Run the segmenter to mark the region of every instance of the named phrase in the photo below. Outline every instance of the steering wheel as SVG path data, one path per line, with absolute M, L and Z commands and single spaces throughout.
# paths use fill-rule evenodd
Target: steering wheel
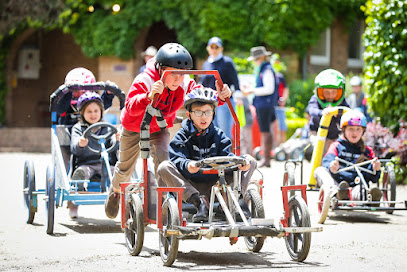
M 94 124 L 93 124 L 86 129 L 83 134 L 84 138 L 89 138 L 98 141 L 101 139 L 105 139 L 105 143 L 110 138 L 117 133 L 117 128 L 111 124 L 106 122 L 99 122 Z M 114 149 L 116 145 L 116 139 L 117 138 L 113 137 L 113 144 L 106 150 L 108 153 Z M 91 151 L 98 154 L 101 153 L 101 149 L 97 150 L 92 148 L 88 144 L 86 147 Z M 94 133 L 98 131 L 103 128 L 107 128 L 107 132 L 104 134 L 98 135 Z
M 247 162 L 245 158 L 236 156 L 218 156 L 214 157 L 203 159 L 197 162 L 196 165 L 197 167 L 201 167 L 199 171 L 201 172 L 205 171 L 216 170 L 223 170 L 226 172 L 235 171 L 238 167 L 238 165 L 243 165 L 243 166 L 247 164 Z

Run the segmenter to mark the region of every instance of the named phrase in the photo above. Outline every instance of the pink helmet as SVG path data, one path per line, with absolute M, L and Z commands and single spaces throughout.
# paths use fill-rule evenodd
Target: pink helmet
M 96 81 L 95 77 L 92 72 L 85 68 L 81 67 L 77 68 L 75 68 L 70 71 L 66 76 L 65 81 L 65 85 L 72 84 L 82 84 L 95 83 Z

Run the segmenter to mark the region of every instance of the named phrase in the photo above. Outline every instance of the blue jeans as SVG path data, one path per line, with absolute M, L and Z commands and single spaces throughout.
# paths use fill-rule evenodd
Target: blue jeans
M 234 122 L 232 115 L 228 107 L 227 103 L 224 104 L 224 105 L 217 107 L 214 121 L 214 125 L 218 127 L 225 132 L 226 136 L 230 138 L 231 139 L 233 139 L 232 135 L 232 129 Z M 230 99 L 234 109 L 236 108 L 235 103 L 232 97 Z

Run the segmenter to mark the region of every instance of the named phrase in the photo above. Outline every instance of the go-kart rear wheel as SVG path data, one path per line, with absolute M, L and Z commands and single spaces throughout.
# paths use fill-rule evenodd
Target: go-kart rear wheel
M 253 152 L 254 158 L 258 161 L 260 161 L 261 160 L 263 156 L 262 151 L 260 146 L 259 146 L 255 148 L 254 148 Z
M 395 201 L 396 199 L 396 181 L 394 169 L 392 165 L 386 165 L 385 168 L 383 183 L 383 200 L 386 201 Z M 394 202 L 393 204 L 386 204 L 387 207 L 393 207 L 395 206 Z M 385 213 L 391 214 L 395 211 L 389 210 Z
M 287 249 L 289 254 L 294 261 L 301 261 L 305 260 L 309 252 L 311 239 L 311 233 L 290 233 L 285 239 Z M 289 199 L 289 210 L 288 227 L 309 227 L 311 226 L 309 213 L 308 208 L 304 200 L 300 196 L 296 195 Z
M 54 224 L 55 202 L 55 180 L 54 169 L 51 165 L 47 167 L 46 178 L 46 196 L 45 201 L 47 213 L 47 228 L 46 233 L 48 234 L 52 234 L 54 229 Z
M 177 237 L 174 235 L 170 235 L 166 237 L 164 235 L 164 230 L 168 229 L 172 229 L 173 226 L 179 226 L 180 224 L 178 206 L 174 198 L 170 197 L 165 200 L 162 207 L 162 217 L 163 229 L 159 231 L 159 241 L 160 255 L 163 262 L 165 266 L 171 266 L 175 260 L 177 256 L 178 250 L 178 246 L 179 242 Z
M 139 195 L 133 192 L 129 197 L 129 199 L 126 204 L 126 213 L 127 227 L 124 231 L 126 240 L 126 245 L 129 252 L 132 256 L 137 256 L 141 251 L 143 246 L 144 238 L 144 229 L 145 231 L 144 222 L 144 214 L 143 209 L 142 202 Z
M 328 189 L 324 186 L 322 186 L 319 191 L 318 204 L 318 210 L 319 218 L 318 222 L 319 224 L 323 224 L 325 221 L 327 217 L 329 211 L 330 205 L 330 190 Z
M 34 200 L 33 194 L 35 191 L 35 174 L 34 165 L 32 161 L 26 160 L 24 166 L 23 195 L 24 199 L 25 207 L 27 214 L 27 224 L 32 224 L 35 216 L 35 213 L 37 210 Z
M 249 199 L 248 206 L 251 213 L 251 217 L 254 218 L 264 218 L 265 216 L 263 202 L 260 195 L 258 191 L 254 190 L 248 190 L 247 193 L 249 197 Z M 266 237 L 258 237 L 250 236 L 244 238 L 245 242 L 246 245 L 249 250 L 253 252 L 259 252 L 263 246 L 265 238 Z

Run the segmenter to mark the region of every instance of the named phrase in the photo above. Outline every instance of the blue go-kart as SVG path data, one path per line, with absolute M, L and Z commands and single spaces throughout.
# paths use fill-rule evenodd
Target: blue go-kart
M 105 141 L 117 132 L 117 128 L 109 123 L 102 122 L 91 125 L 84 133 L 85 138 L 91 138 L 95 139 L 99 142 L 100 146 L 98 150 L 88 147 L 91 151 L 101 155 L 102 173 L 101 177 L 93 177 L 89 180 L 72 180 L 71 176 L 75 166 L 75 158 L 70 152 L 70 134 L 72 126 L 57 124 L 57 113 L 55 109 L 58 102 L 67 92 L 71 92 L 75 90 L 87 90 L 91 91 L 106 90 L 114 94 L 120 100 L 120 109 L 123 108 L 125 101 L 125 95 L 118 87 L 100 82 L 89 84 L 61 85 L 50 97 L 50 110 L 52 115 L 51 142 L 52 164 L 47 167 L 46 176 L 45 189 L 36 190 L 34 163 L 29 160 L 25 161 L 24 168 L 24 174 L 23 189 L 24 201 L 27 213 L 27 223 L 32 225 L 38 206 L 38 195 L 44 195 L 47 213 L 47 234 L 52 234 L 54 229 L 54 216 L 55 208 L 62 207 L 64 201 L 69 201 L 76 205 L 103 205 L 108 194 L 108 190 L 112 177 L 109 161 L 109 153 L 116 145 L 106 148 Z M 107 128 L 107 133 L 103 135 L 98 135 L 93 132 L 103 127 Z M 85 192 L 77 189 L 87 182 L 87 191 Z

